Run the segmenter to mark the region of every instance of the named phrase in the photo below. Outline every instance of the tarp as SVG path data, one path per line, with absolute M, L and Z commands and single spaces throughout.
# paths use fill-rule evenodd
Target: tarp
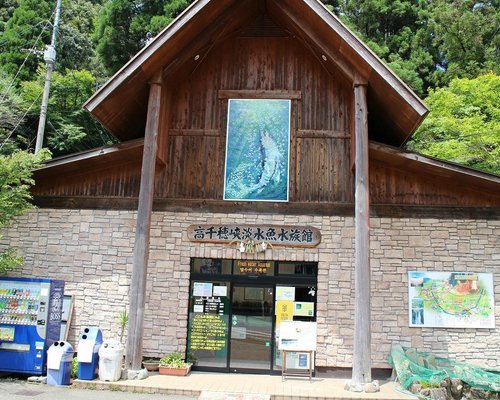
M 388 362 L 396 371 L 399 382 L 407 390 L 413 382 L 417 381 L 431 385 L 438 384 L 447 377 L 453 378 L 457 378 L 474 388 L 496 392 L 500 392 L 500 375 L 486 370 L 477 366 L 467 363 L 455 361 L 442 357 L 437 357 L 429 353 L 417 351 L 415 348 L 405 348 L 398 344 L 393 344 L 388 358 Z

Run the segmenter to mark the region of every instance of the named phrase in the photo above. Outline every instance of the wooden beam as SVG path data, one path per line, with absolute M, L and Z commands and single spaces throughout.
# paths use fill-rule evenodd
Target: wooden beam
M 153 204 L 155 170 L 161 97 L 161 74 L 157 74 L 150 84 L 147 118 L 145 132 L 144 147 L 138 208 L 136 226 L 132 275 L 130 289 L 130 299 L 128 333 L 126 352 L 126 369 L 134 371 L 140 370 L 142 361 L 142 344 L 145 300 L 147 269 L 149 251 L 151 216 Z
M 229 210 L 233 213 L 244 213 L 270 215 L 279 213 L 285 215 L 354 216 L 354 203 L 315 203 L 295 202 L 275 204 L 270 208 L 268 203 L 261 202 L 257 204 L 249 202 L 229 202 L 221 200 L 199 199 L 176 199 L 154 198 L 153 211 L 208 213 L 225 213 Z M 452 219 L 471 219 L 500 220 L 500 206 L 432 206 L 393 204 L 370 204 L 370 216 L 376 218 L 433 218 L 445 220 Z M 138 201 L 136 197 L 59 196 L 42 196 L 34 195 L 34 204 L 40 208 L 73 209 L 137 210 Z
M 301 91 L 291 90 L 219 90 L 218 95 L 219 99 L 231 99 L 229 98 L 238 99 L 301 99 Z
M 367 85 L 354 85 L 355 115 L 355 312 L 353 361 L 352 382 L 356 385 L 371 382 L 371 328 L 370 305 L 370 253 L 369 236 L 370 232 L 369 221 L 370 214 L 369 199 L 368 137 Z

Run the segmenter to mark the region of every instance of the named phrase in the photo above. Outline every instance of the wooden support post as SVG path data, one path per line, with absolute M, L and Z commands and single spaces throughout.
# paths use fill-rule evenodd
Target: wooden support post
M 150 84 L 147 118 L 145 132 L 142 167 L 134 247 L 132 276 L 130 290 L 130 299 L 128 333 L 126 351 L 126 369 L 134 371 L 140 370 L 142 361 L 142 344 L 147 268 L 149 251 L 151 216 L 153 203 L 155 168 L 157 147 L 161 90 L 161 74 L 158 74 Z
M 355 385 L 371 382 L 371 328 L 370 305 L 370 251 L 369 238 L 370 232 L 369 219 L 370 215 L 369 200 L 369 170 L 368 157 L 367 86 L 363 84 L 354 84 L 355 113 L 355 306 L 354 343 L 352 381 Z

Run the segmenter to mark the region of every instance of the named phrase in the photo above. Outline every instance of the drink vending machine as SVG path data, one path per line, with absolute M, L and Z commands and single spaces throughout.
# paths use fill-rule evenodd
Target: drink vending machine
M 1 277 L 0 282 L 0 371 L 41 375 L 46 373 L 46 357 L 47 351 L 54 341 L 59 340 L 64 291 L 64 281 L 47 279 Z

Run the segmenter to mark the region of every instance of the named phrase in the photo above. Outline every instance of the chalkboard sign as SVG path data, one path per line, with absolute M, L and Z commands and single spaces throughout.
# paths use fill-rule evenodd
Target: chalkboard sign
M 317 327 L 316 322 L 294 321 L 281 321 L 280 326 L 279 339 L 279 343 L 278 345 L 280 350 L 297 351 L 316 351 L 317 331 Z

